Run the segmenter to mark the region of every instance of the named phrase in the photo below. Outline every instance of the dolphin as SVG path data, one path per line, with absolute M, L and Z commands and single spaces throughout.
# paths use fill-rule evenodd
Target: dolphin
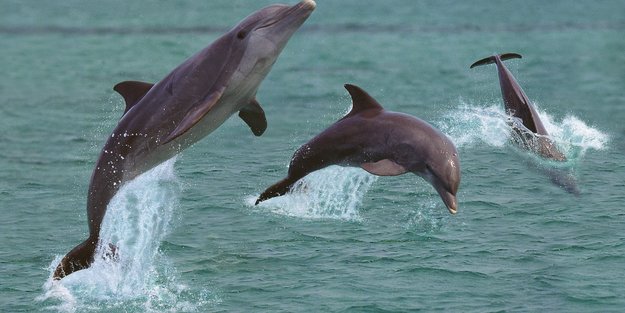
M 494 55 L 480 60 L 472 64 L 470 68 L 483 65 L 495 63 L 497 67 L 501 91 L 504 102 L 506 113 L 512 116 L 510 124 L 517 135 L 513 138 L 513 142 L 525 149 L 533 152 L 546 159 L 562 162 L 567 161 L 566 156 L 557 147 L 549 135 L 532 104 L 521 87 L 507 68 L 501 61 L 516 58 L 522 58 L 521 54 L 513 53 L 507 53 L 499 55 Z M 579 195 L 580 193 L 575 177 L 570 173 L 565 170 L 557 168 L 552 168 L 539 165 L 535 165 L 534 167 L 541 169 L 550 179 L 554 184 L 560 186 L 568 192 L 575 195 Z
M 261 136 L 267 125 L 264 112 L 256 98 L 258 88 L 292 35 L 310 15 L 317 5 L 313 0 L 304 0 L 292 6 L 282 5 L 271 5 L 253 13 L 208 46 L 186 60 L 156 84 L 134 81 L 124 81 L 114 86 L 114 90 L 122 95 L 126 103 L 125 112 L 103 148 L 92 175 L 88 192 L 87 208 L 89 229 L 89 238 L 70 251 L 60 262 L 53 275 L 53 279 L 60 279 L 75 271 L 89 267 L 92 262 L 99 239 L 100 227 L 109 202 L 123 184 L 174 156 L 212 132 L 234 113 L 238 114 L 256 136 Z
M 460 164 L 457 150 L 449 138 L 426 122 L 410 115 L 385 110 L 377 101 L 361 88 L 350 84 L 344 84 L 352 99 L 352 108 L 349 113 L 298 149 L 293 156 L 289 166 L 287 177 L 266 189 L 257 199 L 256 204 L 271 198 L 286 194 L 298 180 L 310 173 L 332 165 L 360 167 L 372 174 L 380 176 L 393 176 L 411 172 L 422 177 L 432 185 L 440 196 L 450 213 L 455 214 L 458 207 L 456 195 L 460 181 Z
M 517 119 L 511 121 L 512 127 L 519 136 L 516 139 L 516 143 L 528 150 L 533 151 L 545 158 L 557 161 L 566 161 L 566 157 L 556 146 L 550 137 L 531 102 L 512 74 L 501 61 L 516 58 L 522 58 L 521 54 L 513 53 L 507 53 L 499 55 L 494 55 L 480 60 L 472 64 L 470 68 L 483 65 L 495 63 L 497 67 L 501 91 L 504 102 L 506 113 Z

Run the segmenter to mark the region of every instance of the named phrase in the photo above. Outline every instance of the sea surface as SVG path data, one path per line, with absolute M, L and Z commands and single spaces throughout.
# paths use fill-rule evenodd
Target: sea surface
M 269 121 L 265 135 L 256 138 L 237 116 L 180 155 L 125 185 L 109 206 L 100 237 L 119 246 L 117 261 L 99 257 L 91 268 L 52 282 L 51 273 L 64 254 L 87 237 L 86 196 L 89 179 L 99 152 L 124 110 L 123 100 L 111 87 L 123 80 L 157 81 L 188 57 L 204 47 L 250 13 L 272 2 L 263 0 L 164 1 L 0 0 L 0 312 L 619 312 L 625 309 L 625 1 L 412 1 L 318 0 L 316 11 L 290 41 L 257 93 Z M 253 206 L 254 198 L 285 175 L 294 150 L 347 113 L 351 105 L 344 83 L 360 85 L 388 109 L 408 113 L 428 121 L 451 138 L 459 150 L 462 171 L 458 214 L 450 215 L 432 187 L 418 176 L 375 177 L 357 168 L 330 167 L 309 175 L 292 194 Z M 504 110 L 494 65 L 469 69 L 469 65 L 491 53 L 519 52 L 524 58 L 505 62 L 538 109 L 547 129 L 569 160 L 561 164 L 546 161 L 516 147 Z M 551 183 L 549 171 L 564 172 L 575 180 L 580 192 L 578 197 Z

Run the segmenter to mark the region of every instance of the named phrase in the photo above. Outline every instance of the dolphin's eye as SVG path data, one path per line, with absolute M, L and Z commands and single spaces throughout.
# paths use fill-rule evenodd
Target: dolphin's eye
M 237 38 L 242 39 L 246 37 L 247 33 L 246 31 L 242 30 L 238 32 L 237 37 Z

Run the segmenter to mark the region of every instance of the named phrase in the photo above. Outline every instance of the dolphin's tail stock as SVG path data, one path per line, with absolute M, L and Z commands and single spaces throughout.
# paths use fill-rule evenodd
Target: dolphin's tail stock
M 510 59 L 518 58 L 522 58 L 523 57 L 519 54 L 515 53 L 504 53 L 506 54 L 495 55 L 482 59 L 474 63 L 470 66 L 470 68 L 474 68 L 474 67 L 483 65 L 495 63 L 497 57 L 499 57 L 502 61 Z
M 256 201 L 254 205 L 258 205 L 259 203 L 274 197 L 281 196 L 285 194 L 290 190 L 293 185 L 297 180 L 287 177 L 266 189 L 259 197 Z
M 58 280 L 76 271 L 84 269 L 89 267 L 93 261 L 98 239 L 89 238 L 77 246 L 68 253 L 61 261 L 55 270 L 53 275 L 53 279 Z

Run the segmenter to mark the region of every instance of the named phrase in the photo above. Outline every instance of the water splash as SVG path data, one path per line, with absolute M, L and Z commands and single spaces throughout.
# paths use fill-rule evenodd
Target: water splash
M 436 123 L 439 129 L 444 133 L 448 135 L 457 147 L 472 146 L 481 143 L 496 147 L 503 147 L 508 141 L 512 133 L 512 129 L 507 123 L 508 116 L 499 104 L 482 107 L 472 105 L 462 102 L 460 106 L 454 110 L 444 115 L 443 119 Z
M 557 147 L 567 158 L 566 162 L 553 161 L 542 158 L 536 154 L 518 148 L 514 145 L 510 145 L 530 167 L 536 169 L 545 174 L 557 185 L 574 194 L 579 194 L 575 174 L 577 166 L 589 149 L 602 150 L 606 148 L 609 140 L 608 136 L 599 130 L 588 125 L 576 116 L 568 115 L 561 121 L 556 120 L 546 112 L 541 110 L 539 106 L 535 105 L 536 111 Z M 506 114 L 504 107 L 500 104 L 494 104 L 487 106 L 481 106 L 473 105 L 462 102 L 458 108 L 445 115 L 444 119 L 437 123 L 441 130 L 448 135 L 458 147 L 471 147 L 478 144 L 484 144 L 496 147 L 501 147 L 510 143 L 527 141 L 527 138 L 520 138 L 519 134 L 512 127 L 523 128 L 517 119 Z
M 431 196 L 433 197 L 424 199 L 419 203 L 419 207 L 414 210 L 407 210 L 408 213 L 403 216 L 402 221 L 403 228 L 408 231 L 416 232 L 422 234 L 426 234 L 438 231 L 445 225 L 447 224 L 450 216 L 446 211 L 441 210 L 440 205 L 440 198 Z
M 364 196 L 373 183 L 377 180 L 377 176 L 372 175 L 359 168 L 349 167 L 331 166 L 324 169 L 311 173 L 296 183 L 290 192 L 283 196 L 270 199 L 261 203 L 257 206 L 274 214 L 313 219 L 335 219 L 357 221 L 361 220 L 358 209 Z M 256 197 L 251 196 L 245 199 L 248 206 L 254 206 Z
M 470 104 L 461 100 L 460 106 L 446 114 L 443 119 L 436 123 L 442 132 L 446 133 L 458 147 L 471 147 L 478 144 L 485 144 L 496 147 L 504 147 L 516 134 L 510 125 L 513 120 L 505 111 L 500 103 L 482 106 Z M 589 149 L 602 150 L 606 148 L 609 140 L 608 136 L 599 130 L 588 125 L 576 116 L 568 115 L 561 121 L 555 120 L 550 114 L 541 110 L 539 106 L 535 104 L 536 109 L 542 122 L 553 140 L 569 160 L 577 160 L 583 157 Z
M 553 117 L 545 112 L 538 109 L 538 112 L 545 127 L 558 146 L 569 159 L 577 160 L 583 157 L 589 149 L 598 150 L 603 150 L 607 148 L 609 141 L 609 136 L 597 129 L 588 125 L 576 116 L 567 114 L 561 122 L 556 121 Z
M 63 256 L 57 256 L 49 267 L 50 277 L 44 285 L 44 294 L 36 299 L 47 304 L 53 304 L 47 308 L 61 312 L 122 310 L 131 312 L 194 311 L 198 308 L 216 300 L 205 291 L 194 293 L 185 286 L 177 282 L 175 271 L 159 250 L 160 243 L 169 232 L 173 212 L 178 203 L 178 197 L 181 188 L 174 171 L 174 158 L 145 173 L 123 186 L 109 204 L 100 232 L 100 243 L 96 251 L 95 260 L 90 268 L 76 272 L 59 281 L 52 280 L 52 274 Z M 110 250 L 111 245 L 117 248 L 113 257 Z

